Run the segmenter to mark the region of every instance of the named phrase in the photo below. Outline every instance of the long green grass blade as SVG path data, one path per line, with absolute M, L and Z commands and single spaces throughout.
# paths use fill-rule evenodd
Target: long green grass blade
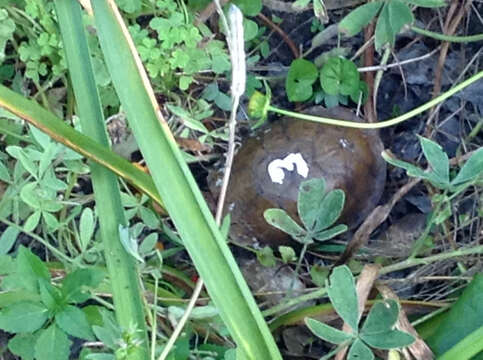
M 50 136 L 55 140 L 65 145 L 89 159 L 94 161 L 102 165 L 123 178 L 145 193 L 162 206 L 162 201 L 150 176 L 134 166 L 130 162 L 113 152 L 105 146 L 98 143 L 87 136 L 77 131 L 68 125 L 34 101 L 28 99 L 0 84 L 0 106 L 28 122 L 41 130 Z
M 281 359 L 280 353 L 223 237 L 222 237 L 194 179 L 180 152 L 166 123 L 161 117 L 143 69 L 138 67 L 140 62 L 128 33 L 113 1 L 97 0 L 92 2 L 96 24 L 102 50 L 116 90 L 127 115 L 129 123 L 167 210 L 176 226 L 195 265 L 206 285 L 208 291 L 244 358 L 262 360 Z
M 132 341 L 128 359 L 139 360 L 149 360 L 149 347 L 144 312 L 136 266 L 134 258 L 126 252 L 121 242 L 118 226 L 127 224 L 122 204 L 118 180 L 115 174 L 95 162 L 90 162 L 91 176 L 98 214 L 102 241 L 104 246 L 104 256 L 110 277 L 116 316 L 122 331 L 132 331 Z M 80 7 L 76 0 L 55 0 L 55 6 L 64 46 L 71 80 L 77 104 L 77 113 L 79 114 L 83 131 L 97 142 L 107 147 L 109 146 L 102 108 L 95 81 L 94 74 L 82 21 L 82 17 Z

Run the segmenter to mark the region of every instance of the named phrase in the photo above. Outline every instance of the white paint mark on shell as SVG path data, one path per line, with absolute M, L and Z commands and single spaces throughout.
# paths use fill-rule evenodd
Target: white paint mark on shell
M 296 168 L 297 173 L 305 179 L 308 175 L 309 169 L 306 161 L 305 161 L 300 153 L 291 153 L 283 159 L 278 159 L 272 160 L 269 164 L 267 169 L 271 180 L 275 183 L 282 184 L 285 177 L 284 169 L 288 171 L 292 171 Z

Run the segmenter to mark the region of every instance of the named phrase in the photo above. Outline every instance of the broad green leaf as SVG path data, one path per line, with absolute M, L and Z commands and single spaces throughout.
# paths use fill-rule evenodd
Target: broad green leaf
M 483 273 L 477 273 L 469 284 L 449 311 L 443 318 L 434 334 L 426 340 L 428 344 L 434 352 L 437 358 L 450 349 L 462 339 L 481 326 L 483 317 Z
M 333 225 L 340 215 L 344 206 L 345 199 L 345 195 L 343 191 L 339 189 L 331 191 L 324 197 L 320 206 L 319 212 L 315 226 L 314 231 L 316 233 L 328 228 L 329 226 Z
M 445 185 L 449 184 L 449 162 L 447 154 L 442 150 L 441 146 L 434 142 L 430 140 L 423 137 L 419 137 L 423 152 L 427 160 L 431 167 L 432 171 L 436 176 L 440 183 L 445 184 Z
M 356 291 L 354 278 L 349 268 L 345 266 L 339 266 L 335 268 L 330 276 L 330 282 L 327 287 L 328 296 L 337 313 L 352 329 L 354 333 L 358 333 L 358 324 L 360 317 L 358 306 L 358 299 Z
M 326 341 L 336 344 L 340 344 L 349 341 L 355 337 L 352 335 L 332 327 L 314 319 L 309 318 L 305 318 L 305 322 L 307 326 L 313 334 Z
M 473 179 L 480 175 L 483 171 L 483 147 L 475 151 L 471 157 L 467 160 L 451 183 L 453 185 L 457 185 Z
M 141 0 L 116 0 L 117 5 L 118 3 L 119 8 L 128 13 L 134 13 L 140 10 L 141 10 L 142 3 Z
M 261 11 L 262 7 L 262 1 L 260 0 L 234 0 L 233 3 L 238 6 L 245 16 L 255 16 Z
M 50 282 L 50 275 L 49 271 L 47 267 L 40 258 L 33 254 L 30 250 L 26 248 L 22 245 L 19 249 L 17 259 L 16 258 L 17 266 L 17 273 L 22 279 L 23 284 L 26 289 L 34 292 L 38 292 L 38 279 L 44 279 Z
M 80 218 L 79 228 L 80 242 L 83 251 L 86 249 L 93 235 L 95 227 L 94 216 L 92 209 L 87 206 L 83 211 Z
M 349 352 L 347 356 L 347 360 L 372 360 L 374 359 L 374 355 L 370 348 L 359 339 L 356 339 L 350 348 Z
M 314 234 L 313 233 L 313 237 L 319 241 L 325 241 L 334 237 L 348 230 L 348 226 L 344 224 L 340 224 L 326 230 L 321 231 Z
M 340 21 L 338 26 L 339 30 L 348 36 L 353 36 L 360 32 L 365 26 L 369 24 L 372 19 L 376 16 L 384 2 L 378 1 L 374 1 L 363 5 L 359 7 L 352 11 Z
M 392 0 L 389 2 L 385 3 L 377 21 L 375 33 L 375 42 L 376 50 L 380 49 L 387 44 L 393 46 L 395 42 L 395 38 L 404 25 L 411 23 L 414 19 L 411 11 L 408 6 L 399 0 Z
M 244 39 L 245 41 L 249 41 L 254 39 L 257 37 L 259 30 L 258 24 L 255 21 L 245 18 L 243 20 L 243 25 Z
M 20 231 L 16 228 L 11 226 L 8 226 L 3 232 L 0 236 L 0 255 L 3 255 L 8 253 L 12 248 L 16 241 L 18 235 Z
M 70 347 L 72 343 L 68 338 L 64 331 L 54 324 L 52 324 L 46 329 L 41 332 L 39 337 L 35 345 L 35 356 L 36 360 L 69 360 Z
M 352 61 L 339 57 L 332 57 L 324 64 L 320 72 L 320 82 L 323 90 L 330 95 L 336 95 L 340 94 L 345 95 L 349 95 L 353 93 L 359 88 L 360 76 L 356 66 Z
M 299 188 L 297 204 L 298 209 L 298 213 L 302 222 L 308 231 L 312 231 L 320 212 L 321 205 L 325 195 L 325 180 L 321 178 L 322 179 L 312 179 L 304 181 L 300 184 Z
M 31 302 L 19 302 L 6 307 L 0 311 L 0 329 L 8 332 L 15 333 L 33 332 L 42 327 L 48 317 L 48 310 L 41 303 Z
M 63 280 L 61 290 L 66 302 L 71 303 L 81 303 L 87 301 L 90 297 L 89 289 L 92 289 L 99 285 L 105 275 L 103 271 L 93 268 L 85 268 L 81 269 L 77 269 L 66 276 Z
M 273 208 L 265 210 L 264 215 L 265 220 L 271 225 L 285 232 L 294 238 L 295 240 L 300 241 L 306 235 L 306 231 L 291 218 L 284 210 L 280 209 Z
M 405 3 L 422 7 L 430 8 L 443 7 L 448 5 L 448 2 L 445 0 L 403 0 Z
M 370 335 L 370 334 L 381 333 L 389 330 L 393 327 L 397 320 L 399 312 L 399 304 L 394 300 L 390 299 L 390 300 L 378 302 L 373 305 L 365 321 L 360 333 Z
M 37 341 L 37 336 L 33 334 L 28 333 L 26 334 L 17 334 L 9 340 L 8 344 L 8 348 L 12 354 L 19 356 L 23 360 L 34 360 L 34 349 L 33 344 Z
M 55 321 L 58 326 L 64 331 L 68 334 L 72 336 L 91 341 L 95 339 L 89 324 L 87 320 L 86 316 L 82 310 L 77 307 L 71 305 L 67 305 L 62 311 L 58 312 L 55 316 Z
M 458 358 L 462 360 L 465 359 L 481 360 L 483 353 L 483 325 L 471 333 L 438 358 L 438 360 L 450 360 Z
M 312 84 L 316 81 L 318 74 L 317 69 L 313 63 L 304 59 L 296 59 L 291 64 L 287 76 L 285 84 L 287 94 L 289 101 L 295 102 L 308 100 L 313 94 Z
M 408 333 L 397 330 L 389 330 L 383 333 L 371 334 L 360 334 L 362 340 L 372 347 L 380 349 L 386 349 L 399 348 L 407 346 L 414 342 L 414 337 Z

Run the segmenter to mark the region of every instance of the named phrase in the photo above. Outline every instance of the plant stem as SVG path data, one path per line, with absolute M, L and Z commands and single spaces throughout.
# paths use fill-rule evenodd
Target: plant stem
M 376 123 L 369 123 L 355 122 L 321 117 L 284 110 L 271 105 L 269 105 L 267 110 L 277 113 L 301 119 L 320 123 L 329 125 L 365 129 L 377 129 L 392 126 L 403 122 L 429 109 L 445 100 L 475 82 L 483 78 L 483 71 L 481 71 L 437 97 L 418 107 L 400 116 L 391 119 Z
M 381 269 L 380 274 L 383 275 L 388 273 L 405 269 L 411 267 L 421 265 L 426 265 L 433 262 L 452 258 L 461 256 L 483 254 L 483 244 L 475 247 L 470 247 L 461 249 L 446 253 L 443 253 L 423 258 L 409 258 L 401 262 L 387 266 Z
M 410 29 L 416 33 L 432 38 L 443 41 L 459 43 L 465 43 L 472 42 L 483 41 L 483 34 L 479 34 L 467 36 L 453 36 L 434 32 L 413 26 L 410 26 Z

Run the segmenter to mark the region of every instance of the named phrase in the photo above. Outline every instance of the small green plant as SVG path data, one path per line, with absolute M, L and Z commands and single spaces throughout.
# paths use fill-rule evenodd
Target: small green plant
M 433 224 L 440 225 L 452 215 L 452 206 L 451 202 L 457 195 L 462 193 L 470 186 L 481 182 L 481 176 L 483 172 L 483 148 L 476 150 L 460 169 L 458 173 L 453 176 L 450 175 L 450 166 L 447 154 L 443 150 L 440 145 L 431 140 L 420 136 L 419 139 L 423 153 L 429 165 L 429 169 L 425 170 L 407 162 L 399 160 L 393 157 L 385 150 L 382 154 L 383 158 L 389 163 L 395 166 L 405 169 L 408 176 L 418 177 L 429 182 L 435 187 L 443 191 L 442 193 L 433 195 L 432 199 L 434 206 L 432 213 L 423 233 L 413 245 L 412 256 L 417 256 L 419 251 L 424 245 L 425 241 L 431 230 Z
M 356 103 L 365 101 L 367 96 L 367 85 L 361 80 L 356 65 L 351 61 L 341 57 L 334 56 L 329 58 L 320 69 L 320 74 L 313 62 L 303 59 L 297 59 L 292 62 L 288 72 L 285 85 L 288 98 L 291 102 L 305 101 L 309 100 L 315 93 L 315 100 L 317 103 L 324 100 L 327 107 L 337 106 L 340 103 L 347 103 L 347 97 L 349 97 Z M 317 78 L 319 78 L 320 86 L 315 87 Z
M 91 269 L 78 269 L 67 275 L 59 285 L 53 285 L 49 270 L 44 262 L 25 247 L 21 246 L 15 259 L 6 255 L 0 256 L 1 270 L 4 277 L 1 286 L 2 291 L 8 291 L 11 301 L 2 303 L 0 311 L 0 329 L 16 335 L 8 341 L 8 348 L 14 354 L 24 359 L 46 360 L 51 359 L 69 359 L 71 340 L 67 337 L 71 336 L 91 341 L 95 339 L 86 314 L 79 306 L 90 298 L 90 290 L 96 287 L 103 279 L 103 272 Z
M 310 179 L 300 183 L 297 203 L 298 213 L 304 227 L 300 226 L 285 210 L 281 209 L 273 208 L 265 210 L 264 217 L 269 224 L 290 235 L 292 239 L 302 244 L 303 246 L 297 265 L 295 273 L 298 273 L 304 255 L 308 246 L 316 241 L 326 241 L 346 231 L 348 226 L 341 224 L 332 226 L 339 217 L 344 206 L 345 196 L 343 190 L 337 189 L 326 192 L 325 179 Z M 280 250 L 285 262 L 294 258 L 294 253 L 289 254 L 285 249 Z M 270 264 L 270 255 L 269 250 L 264 250 L 265 265 Z
M 410 5 L 429 8 L 442 7 L 447 5 L 445 0 L 384 0 L 382 1 L 373 1 L 358 7 L 346 16 L 339 24 L 339 30 L 348 36 L 353 36 L 358 33 L 376 17 L 377 19 L 375 34 L 375 46 L 377 50 L 381 49 L 384 45 L 394 46 L 396 35 L 402 30 L 404 26 L 412 23 L 414 19 Z
M 387 300 L 378 302 L 373 305 L 361 328 L 360 325 L 362 314 L 359 310 L 357 294 L 353 275 L 347 266 L 340 266 L 335 268 L 329 278 L 331 283 L 326 284 L 328 296 L 336 312 L 352 330 L 348 332 L 344 332 L 311 318 L 305 318 L 306 325 L 315 335 L 326 341 L 339 345 L 335 350 L 321 359 L 328 359 L 345 347 L 350 346 L 347 359 L 352 360 L 371 360 L 375 358 L 371 348 L 388 350 L 407 346 L 414 342 L 413 336 L 394 328 L 399 314 L 399 303 L 394 300 Z

